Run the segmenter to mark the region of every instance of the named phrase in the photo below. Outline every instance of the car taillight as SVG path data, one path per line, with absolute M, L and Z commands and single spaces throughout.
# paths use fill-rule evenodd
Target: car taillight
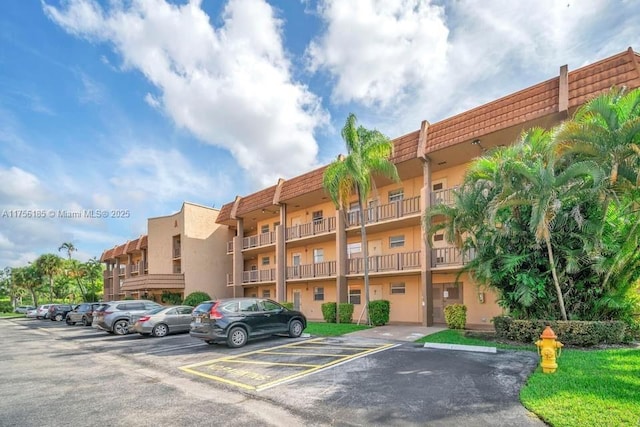
M 211 307 L 209 318 L 215 320 L 224 318 L 223 317 L 223 316 L 217 309 L 219 302 L 217 302 Z
M 143 316 L 138 319 L 139 322 L 145 322 L 149 320 L 150 318 L 150 316 Z

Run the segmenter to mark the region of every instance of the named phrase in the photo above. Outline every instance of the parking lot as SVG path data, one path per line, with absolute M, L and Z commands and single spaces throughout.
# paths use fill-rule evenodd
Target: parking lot
M 16 422 L 30 416 L 28 425 L 47 425 L 47 413 L 65 407 L 71 418 L 75 407 L 55 393 L 38 392 L 39 382 L 78 381 L 86 391 L 84 399 L 95 399 L 101 410 L 92 412 L 93 420 L 111 425 L 125 425 L 124 419 L 142 425 L 175 424 L 210 425 L 210 420 L 198 417 L 212 411 L 239 425 L 544 425 L 520 405 L 517 397 L 519 389 L 538 361 L 530 352 L 499 352 L 494 355 L 426 349 L 415 344 L 354 337 L 320 338 L 298 338 L 276 337 L 253 341 L 243 348 L 232 349 L 222 345 L 209 345 L 186 334 L 155 338 L 136 335 L 116 336 L 88 327 L 66 325 L 61 322 L 15 319 L 2 321 L 0 332 L 3 342 L 15 343 L 2 360 L 10 384 L 28 384 L 0 391 L 0 411 Z M 118 395 L 127 394 L 126 404 L 136 404 L 138 419 L 128 412 L 118 417 L 104 411 L 105 405 L 119 412 Z M 92 378 L 97 376 L 108 383 L 117 380 L 118 386 L 92 389 Z M 22 408 L 15 403 L 21 399 L 38 400 L 32 407 Z M 207 402 L 215 404 L 215 409 L 201 405 Z

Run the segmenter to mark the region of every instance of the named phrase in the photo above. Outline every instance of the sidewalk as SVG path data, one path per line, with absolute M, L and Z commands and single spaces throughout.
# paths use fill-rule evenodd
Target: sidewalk
M 424 336 L 436 333 L 446 329 L 446 327 L 436 326 L 429 327 L 418 325 L 385 325 L 354 332 L 344 335 L 351 337 L 371 338 L 398 341 L 412 342 Z

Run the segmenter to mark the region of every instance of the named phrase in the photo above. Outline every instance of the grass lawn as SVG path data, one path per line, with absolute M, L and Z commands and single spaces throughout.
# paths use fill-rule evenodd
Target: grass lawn
M 640 426 L 640 348 L 623 348 L 619 349 L 593 350 L 565 349 L 558 360 L 559 370 L 553 374 L 544 374 L 539 366 L 534 372 L 520 392 L 520 399 L 524 406 L 553 427 L 628 426 Z M 435 334 L 424 337 L 416 342 L 424 342 L 492 346 L 503 349 L 536 350 L 534 345 L 518 345 L 505 344 L 479 338 L 465 337 L 462 331 L 446 330 Z
M 308 333 L 314 336 L 339 336 L 344 334 L 361 330 L 370 328 L 366 325 L 346 324 L 327 323 L 317 322 L 308 322 L 307 327 L 303 332 Z
M 0 313 L 0 318 L 16 318 L 25 317 L 25 314 L 17 313 Z

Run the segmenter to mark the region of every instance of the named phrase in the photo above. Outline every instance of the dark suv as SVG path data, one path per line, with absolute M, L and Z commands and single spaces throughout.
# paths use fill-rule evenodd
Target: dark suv
M 274 301 L 268 299 L 250 298 L 233 298 L 207 301 L 200 304 L 192 311 L 192 321 L 190 325 L 190 335 L 211 344 L 219 342 L 226 342 L 229 347 L 241 347 L 251 338 L 283 333 L 287 333 L 290 337 L 299 337 L 307 324 L 306 317 L 301 312 L 288 309 Z
M 91 326 L 93 319 L 93 311 L 99 307 L 102 303 L 82 303 L 76 307 L 66 315 L 66 323 L 70 325 L 74 325 L 79 322 L 86 326 Z
M 73 306 L 66 304 L 53 304 L 49 307 L 48 316 L 51 321 L 61 321 L 66 318 L 67 313 L 73 310 Z

